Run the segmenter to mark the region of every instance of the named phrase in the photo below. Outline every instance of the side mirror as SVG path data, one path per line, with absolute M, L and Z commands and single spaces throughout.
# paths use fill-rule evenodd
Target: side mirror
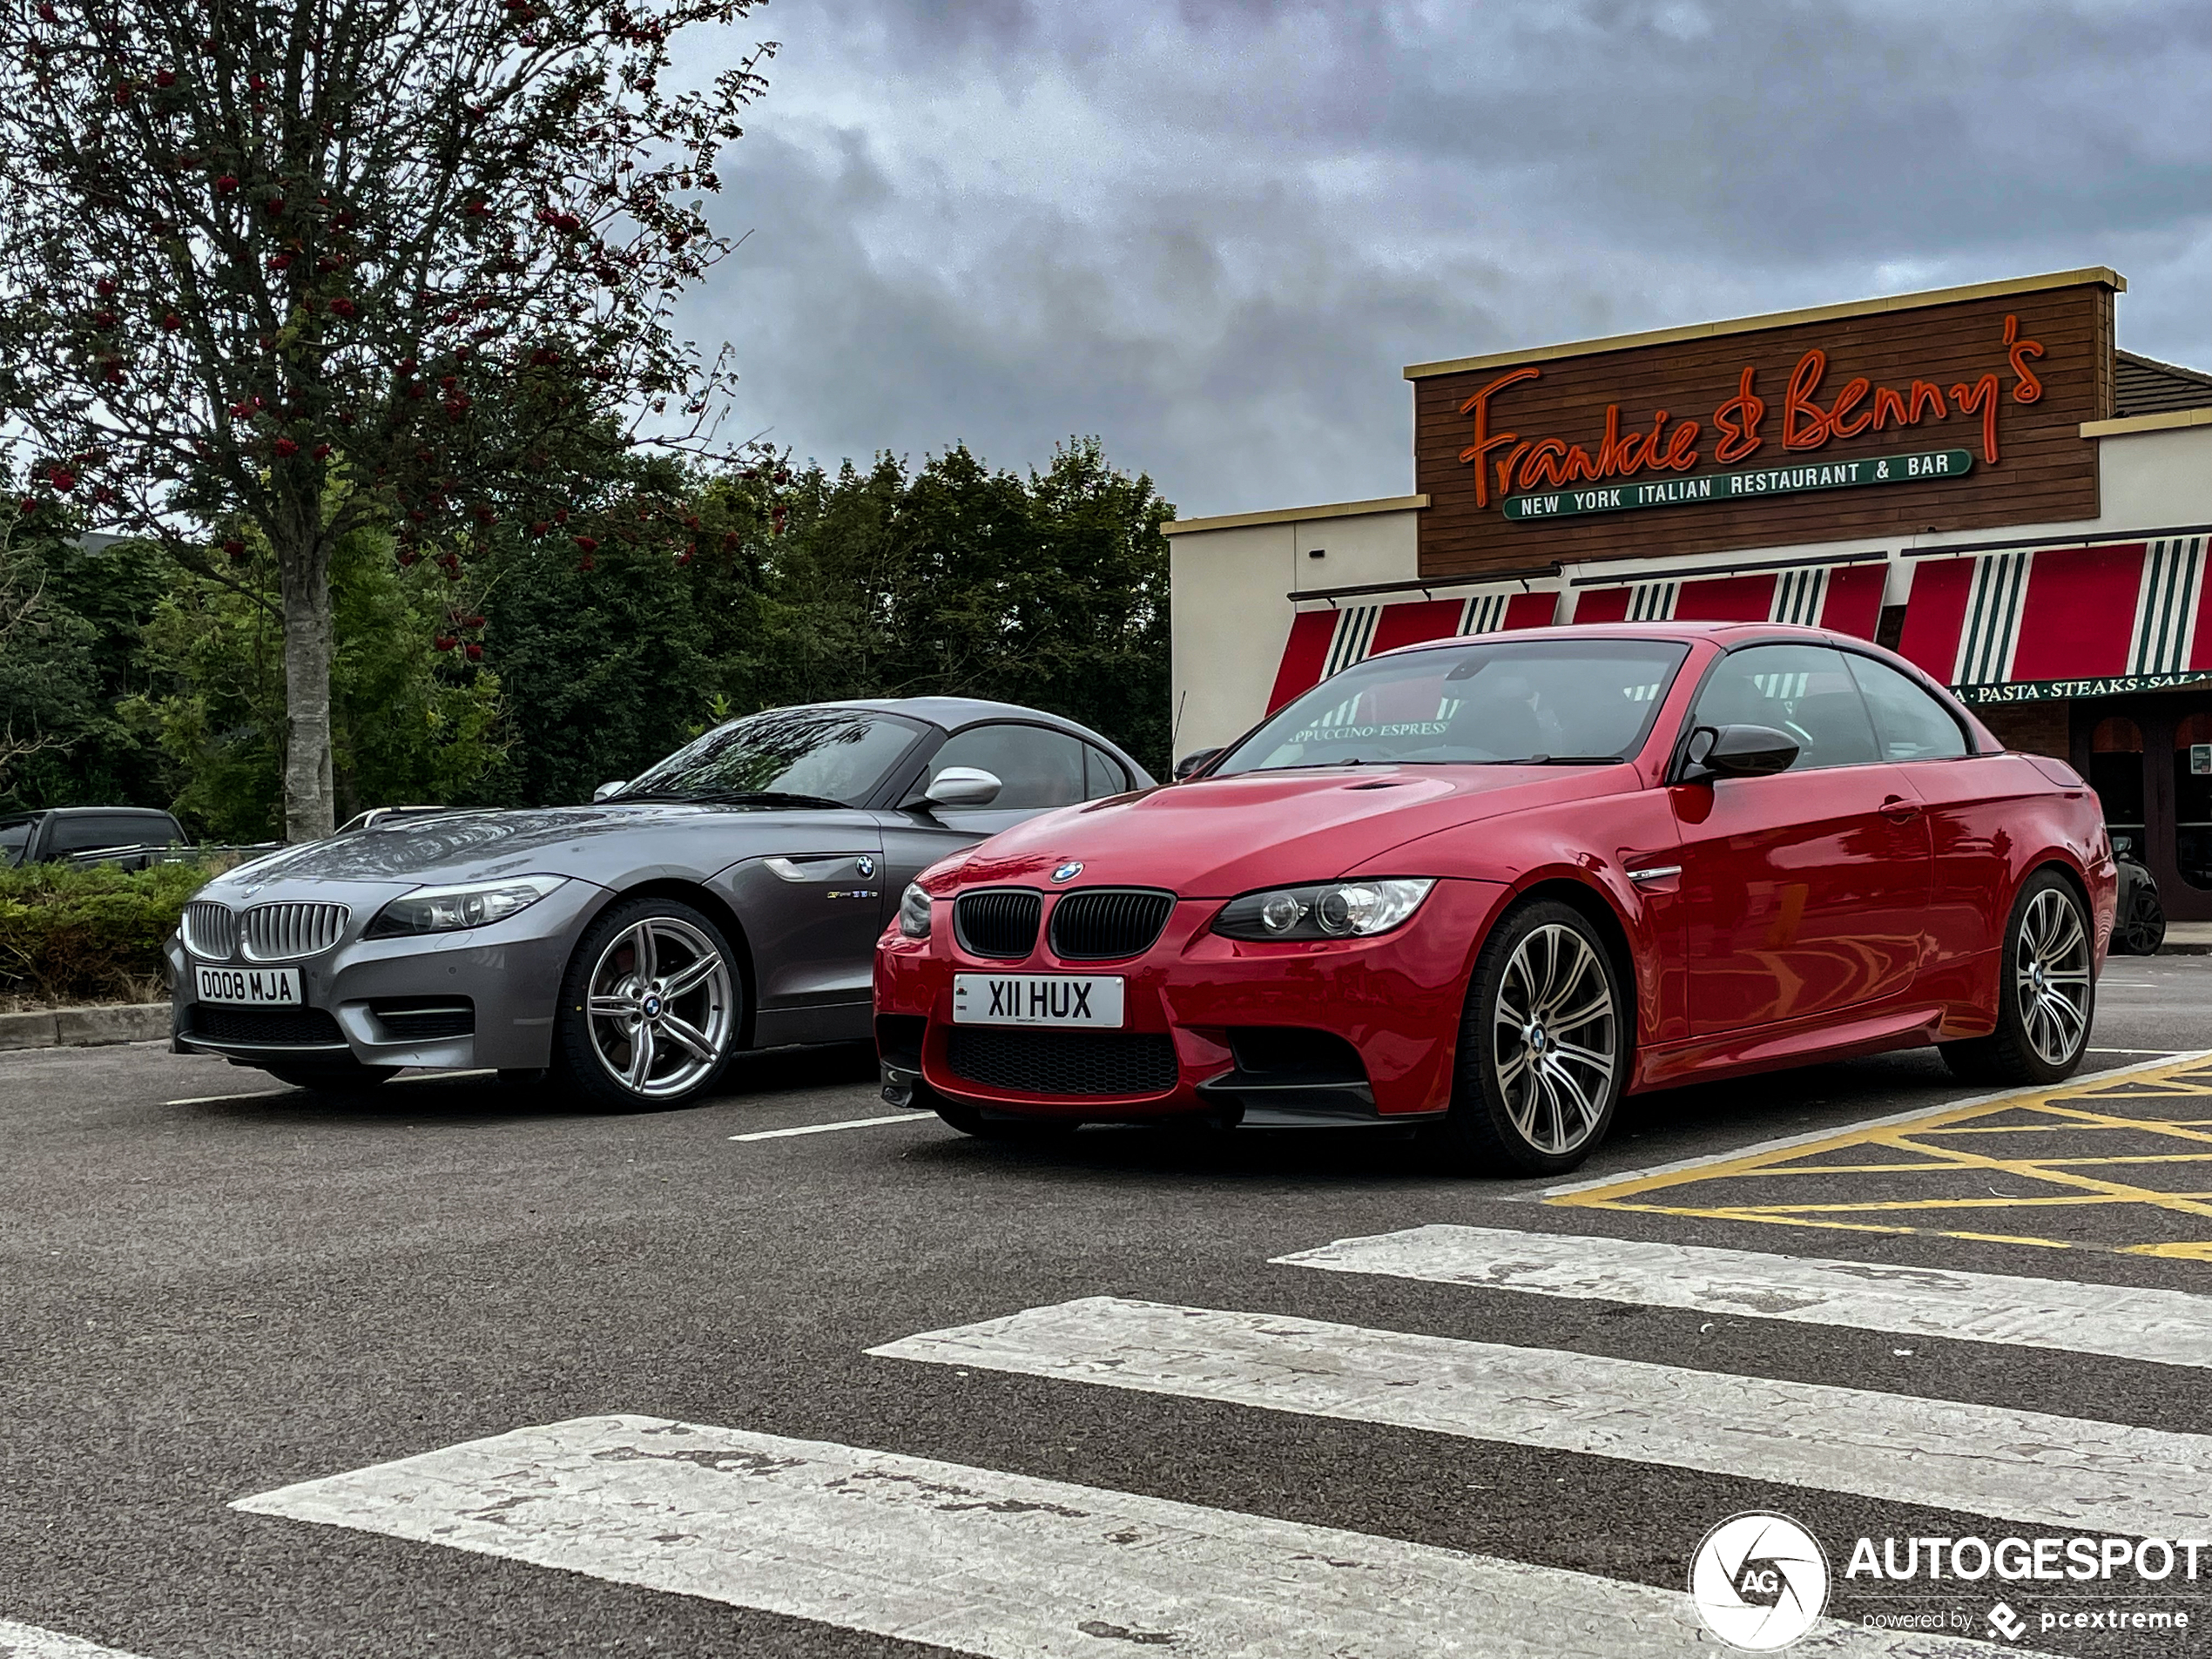
M 981 807 L 988 805 L 1001 792 L 1001 780 L 993 772 L 978 768 L 954 766 L 946 768 L 933 779 L 921 797 L 921 801 L 935 807 Z
M 605 799 L 624 787 L 628 780 L 618 779 L 604 782 L 595 789 L 591 799 L 595 803 Z
M 1692 732 L 1685 750 L 1686 769 L 1683 781 L 1696 782 L 1716 777 L 1759 777 L 1784 772 L 1792 765 L 1800 753 L 1800 745 L 1786 733 L 1762 725 L 1745 724 L 1699 728 Z
M 1204 766 L 1224 752 L 1220 746 L 1194 751 L 1177 762 L 1173 770 L 1173 779 L 1177 782 L 1183 781 Z

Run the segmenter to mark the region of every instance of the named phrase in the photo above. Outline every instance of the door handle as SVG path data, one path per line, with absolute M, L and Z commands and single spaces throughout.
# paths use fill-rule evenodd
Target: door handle
M 1886 799 L 1878 810 L 1882 815 L 1894 822 L 1901 824 L 1908 823 L 1921 814 L 1923 808 L 1919 803 L 1894 796 Z

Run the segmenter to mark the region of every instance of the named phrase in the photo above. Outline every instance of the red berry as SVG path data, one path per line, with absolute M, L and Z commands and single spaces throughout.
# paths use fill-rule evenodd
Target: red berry
M 274 442 L 273 448 L 274 454 L 280 457 L 289 457 L 296 455 L 299 451 L 300 446 L 297 442 L 288 437 L 280 437 Z
M 239 188 L 239 181 L 234 175 L 226 172 L 219 176 L 215 182 L 215 187 L 219 194 L 231 194 Z
M 465 653 L 469 660 L 474 662 L 482 661 L 483 655 L 483 647 L 480 643 L 471 642 L 465 646 Z
M 326 442 L 316 445 L 311 453 L 314 458 L 319 460 L 327 459 L 333 452 L 333 446 Z
M 599 544 L 596 538 L 583 534 L 571 538 L 575 544 L 587 556 L 596 551 Z
M 179 331 L 183 326 L 181 318 L 173 310 L 165 313 L 161 320 L 161 326 L 165 331 L 173 333 Z

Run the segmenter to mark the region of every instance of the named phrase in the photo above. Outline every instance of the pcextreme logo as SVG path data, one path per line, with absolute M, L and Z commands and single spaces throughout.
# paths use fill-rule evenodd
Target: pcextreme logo
M 1784 1649 L 1804 1636 L 1822 1615 L 1829 1594 L 1829 1568 L 1820 1545 L 1800 1523 L 1780 1514 L 1753 1511 L 1731 1517 L 1712 1528 L 1691 1560 L 1689 1591 L 1702 1622 L 1720 1640 L 1743 1650 L 1765 1652 Z

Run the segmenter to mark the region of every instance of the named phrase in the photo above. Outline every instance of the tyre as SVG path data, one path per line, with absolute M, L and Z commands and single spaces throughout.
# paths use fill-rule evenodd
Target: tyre
M 293 1087 L 327 1093 L 360 1093 L 381 1084 L 398 1073 L 398 1067 L 374 1067 L 350 1061 L 334 1063 L 268 1066 L 263 1068 L 268 1074 Z
M 1960 1080 L 1979 1083 L 2047 1085 L 2060 1082 L 2078 1069 L 2094 1020 L 2094 982 L 2090 919 L 2085 904 L 2073 886 L 2054 872 L 2045 869 L 2025 882 L 2007 922 L 2000 965 L 1997 1027 L 1989 1035 L 1939 1045 L 1948 1066 Z
M 2122 882 L 2120 910 L 2112 936 L 2111 948 L 2121 954 L 2145 956 L 2156 954 L 2163 942 L 2168 923 L 2155 881 L 2146 870 Z M 2130 867 L 2123 866 L 2123 875 Z
M 1440 1136 L 1454 1159 L 1470 1169 L 1506 1175 L 1554 1176 L 1576 1169 L 1608 1131 L 1628 1078 L 1632 1044 L 1629 1004 L 1614 959 L 1594 926 L 1573 906 L 1538 900 L 1514 909 L 1496 927 L 1476 961 L 1460 1034 L 1454 1100 Z
M 564 976 L 554 1042 L 555 1069 L 563 1082 L 601 1107 L 617 1109 L 678 1106 L 705 1095 L 720 1078 L 742 1029 L 742 987 L 734 952 L 715 922 L 699 909 L 674 899 L 651 897 L 617 903 L 593 922 L 579 941 Z

